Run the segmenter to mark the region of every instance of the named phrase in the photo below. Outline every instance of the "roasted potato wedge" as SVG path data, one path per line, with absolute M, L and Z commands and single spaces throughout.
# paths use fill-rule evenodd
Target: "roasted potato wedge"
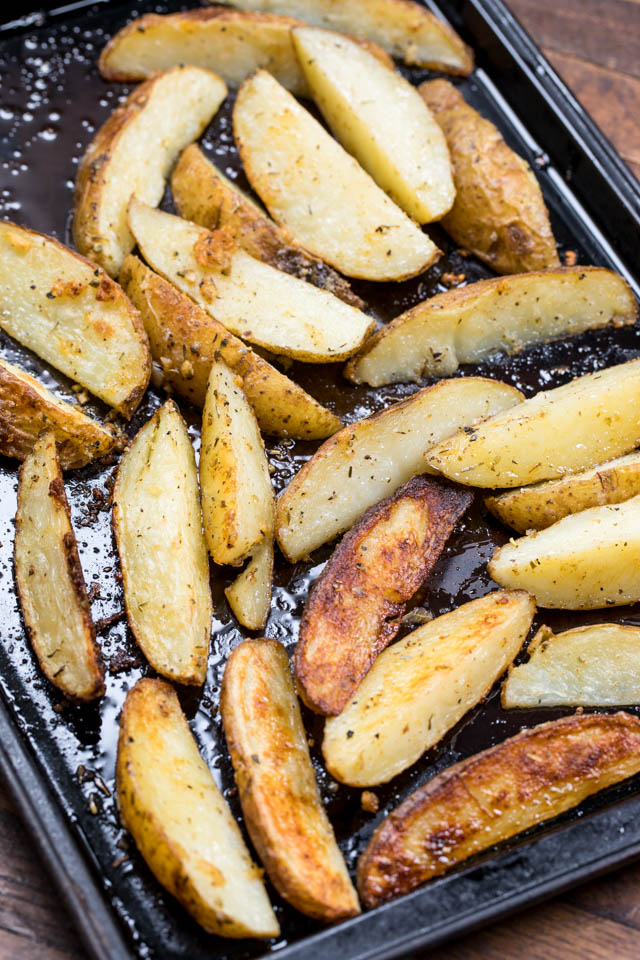
M 79 251 L 101 265 L 111 276 L 117 276 L 124 258 L 134 248 L 134 239 L 127 223 L 127 206 L 132 194 L 155 207 L 162 199 L 167 176 L 182 148 L 200 136 L 226 96 L 226 86 L 220 77 L 210 71 L 188 66 L 175 68 L 154 76 L 136 88 L 112 114 L 96 135 L 84 154 L 78 171 L 74 203 L 73 234 L 75 244 Z
M 228 230 L 208 231 L 183 219 L 152 208 L 133 197 L 129 207 L 129 222 L 143 256 L 150 266 L 190 297 L 234 334 L 272 352 L 311 362 L 337 361 L 349 356 L 358 349 L 374 325 L 369 317 L 330 294 L 248 255 L 235 241 Z
M 146 335 L 136 311 L 119 286 L 100 268 L 52 238 L 5 221 L 0 223 L 0 327 L 53 366 L 129 418 L 146 391 L 151 369 L 151 363 Z
M 20 470 L 14 551 L 16 584 L 27 633 L 41 668 L 48 679 L 72 701 L 88 702 L 104 694 L 104 674 L 74 533 L 56 450 L 55 434 L 49 430 L 38 439 Z
M 358 900 L 319 793 L 286 652 L 277 640 L 246 640 L 235 648 L 226 665 L 221 692 L 221 711 L 226 738 L 236 776 L 241 804 L 250 836 L 271 880 L 279 893 L 299 911 L 320 920 L 335 921 L 356 915 L 359 911 Z
M 273 538 L 269 536 L 254 548 L 247 566 L 231 585 L 225 589 L 225 595 L 233 612 L 240 624 L 250 630 L 259 630 L 264 628 L 269 614 L 271 601 L 274 557 Z
M 340 715 L 326 719 L 322 749 L 327 769 L 336 780 L 359 788 L 384 783 L 411 765 L 428 749 L 433 746 L 474 706 L 486 695 L 520 650 L 529 630 L 535 611 L 534 599 L 524 591 L 504 592 L 499 591 L 468 603 L 420 627 L 381 653 Z
M 234 938 L 270 938 L 278 935 L 280 931 L 258 869 L 252 862 L 238 826 L 199 751 L 173 689 L 164 681 L 142 678 L 128 693 L 121 716 L 116 769 L 117 801 L 121 819 L 156 878 L 170 892 L 207 932 Z
M 198 685 L 203 683 L 206 675 L 212 612 L 208 560 L 202 528 L 202 518 L 194 453 L 185 425 L 174 402 L 169 399 L 140 430 L 121 460 L 114 490 L 113 522 L 121 565 L 127 615 L 133 634 L 149 662 L 157 672 L 177 682 Z
M 409 217 L 393 203 L 356 161 L 330 135 L 320 123 L 265 71 L 260 70 L 242 84 L 235 103 L 233 117 L 235 139 L 249 181 L 275 220 L 289 230 L 296 241 L 317 256 L 348 276 L 378 281 L 401 280 L 423 272 L 439 257 L 440 251 Z
M 420 391 L 406 400 L 393 404 L 382 412 L 345 427 L 322 445 L 296 475 L 278 500 L 276 516 L 276 534 L 279 545 L 286 558 L 295 562 L 351 527 L 369 507 L 392 494 L 411 477 L 424 471 L 424 453 L 461 426 L 469 426 L 477 420 L 520 403 L 523 395 L 514 388 L 498 381 L 470 377 L 444 381 Z
M 492 123 L 467 104 L 459 90 L 443 78 L 422 83 L 418 90 L 443 132 L 450 152 L 456 193 L 453 207 L 442 221 L 442 225 L 455 241 L 489 264 L 496 272 L 506 274 L 536 271 L 559 267 L 559 260 L 546 206 L 536 177 L 527 163 L 507 145 L 499 131 Z
M 492 417 L 471 430 L 458 432 L 427 453 L 427 463 L 448 478 L 467 485 L 482 487 L 515 487 L 562 476 L 627 453 L 640 444 L 640 360 L 636 359 L 622 364 L 582 376 L 560 387 L 540 393 L 511 409 Z
M 292 32 L 295 47 L 313 97 L 334 135 L 393 200 L 420 224 L 441 219 L 452 207 L 455 194 L 448 148 L 441 129 L 415 88 L 392 67 L 383 64 L 364 48 L 348 38 L 333 32 L 310 27 L 295 27 Z
M 461 762 L 440 773 L 408 797 L 379 825 L 358 862 L 358 887 L 363 903 L 371 908 L 410 891 L 470 857 L 541 822 L 546 821 L 581 803 L 587 797 L 640 771 L 640 719 L 622 712 L 611 715 L 601 714 L 577 715 L 538 725 Z
M 371 337 L 347 366 L 346 375 L 355 382 L 363 382 L 376 386 L 388 383 L 416 380 L 428 376 L 448 376 L 455 372 L 460 364 L 476 363 L 499 351 L 511 355 L 530 345 L 572 335 L 609 325 L 620 326 L 636 322 L 637 306 L 632 291 L 622 277 L 607 269 L 595 267 L 576 267 L 479 281 L 462 288 L 452 289 L 424 301 L 402 314 Z
M 351 699 L 379 654 L 393 639 L 399 630 L 406 603 L 427 578 L 455 525 L 472 501 L 471 493 L 424 476 L 416 476 L 390 496 L 369 509 L 342 541 L 323 570 L 305 606 L 294 658 L 294 670 L 300 693 L 309 708 L 325 714 L 339 714 Z

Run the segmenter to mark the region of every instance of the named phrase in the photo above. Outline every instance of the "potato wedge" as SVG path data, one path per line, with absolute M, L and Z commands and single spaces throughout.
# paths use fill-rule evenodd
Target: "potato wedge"
M 457 433 L 427 453 L 427 463 L 448 478 L 467 485 L 482 487 L 515 487 L 562 476 L 627 453 L 640 444 L 640 360 L 637 359 L 580 377 L 560 387 L 540 393 L 511 409 L 492 417 L 472 430 Z
M 278 500 L 276 515 L 276 534 L 279 546 L 287 559 L 295 562 L 351 527 L 369 507 L 392 494 L 411 477 L 424 471 L 424 453 L 462 426 L 520 403 L 523 394 L 511 386 L 490 379 L 469 377 L 441 382 L 425 389 L 377 414 L 345 427 L 322 445 L 296 475 Z
M 333 32 L 310 27 L 297 27 L 292 30 L 293 41 L 313 97 L 334 135 L 393 200 L 420 224 L 440 219 L 452 208 L 455 195 L 449 152 L 444 134 L 416 89 L 392 67 L 386 66 L 355 42 Z
M 319 793 L 286 652 L 277 640 L 246 640 L 235 648 L 226 665 L 221 692 L 221 711 L 226 738 L 236 776 L 241 804 L 251 838 L 272 882 L 280 894 L 300 912 L 321 920 L 335 921 L 359 914 L 358 900 Z
M 95 459 L 122 448 L 123 442 L 122 434 L 113 427 L 100 424 L 86 415 L 79 406 L 74 406 L 59 399 L 29 374 L 4 360 L 0 359 L 0 454 L 23 460 L 29 455 L 43 430 L 52 431 L 57 441 L 57 453 L 62 470 L 80 467 Z
M 450 26 L 425 9 L 424 5 L 406 0 L 228 0 L 231 5 L 254 11 L 264 11 L 297 17 L 310 24 L 366 38 L 378 44 L 396 58 L 404 60 L 407 64 L 438 70 L 452 74 L 469 74 L 473 68 L 473 54 Z
M 535 726 L 447 769 L 416 790 L 379 825 L 358 861 L 358 888 L 364 904 L 371 908 L 408 892 L 473 855 L 580 804 L 587 797 L 640 771 L 640 719 L 622 712 L 612 715 L 596 714 L 571 716 Z
M 192 144 L 183 151 L 171 177 L 171 187 L 176 208 L 181 216 L 210 230 L 226 229 L 247 254 L 270 265 L 328 291 L 352 306 L 362 310 L 365 306 L 364 301 L 353 292 L 347 280 L 319 259 L 315 258 L 293 241 L 288 232 L 271 220 L 263 209 L 220 171 L 203 153 L 197 144 Z
M 447 376 L 455 372 L 460 364 L 476 363 L 499 351 L 512 355 L 531 345 L 577 334 L 609 325 L 620 326 L 635 323 L 638 307 L 631 289 L 622 277 L 610 270 L 596 267 L 576 267 L 480 281 L 441 293 L 418 304 L 375 333 L 349 363 L 345 372 L 351 380 L 377 386 L 387 383 L 418 380 L 422 377 Z
M 332 295 L 250 256 L 237 244 L 228 230 L 208 231 L 183 219 L 152 208 L 133 197 L 129 207 L 129 222 L 143 256 L 150 266 L 190 297 L 234 334 L 269 351 L 309 362 L 339 361 L 354 353 L 375 326 L 370 318 Z
M 238 826 L 199 751 L 173 689 L 164 681 L 142 678 L 128 693 L 121 715 L 116 768 L 117 801 L 121 819 L 156 878 L 183 906 L 207 932 L 234 938 L 270 938 L 278 935 L 280 931 L 258 869 L 252 862 Z
M 455 241 L 489 264 L 496 272 L 506 274 L 557 268 L 559 260 L 546 206 L 536 177 L 527 163 L 507 145 L 499 131 L 492 123 L 467 104 L 459 90 L 446 80 L 439 79 L 422 83 L 418 89 L 444 134 L 450 151 L 456 194 L 453 206 L 441 223 Z
M 0 223 L 0 326 L 9 334 L 64 374 L 76 381 L 128 418 L 137 407 L 146 389 L 150 377 L 151 363 L 146 335 L 136 311 L 119 286 L 94 264 L 52 238 L 5 221 Z
M 274 557 L 273 538 L 268 537 L 254 549 L 246 567 L 231 585 L 225 589 L 225 595 L 233 612 L 240 624 L 250 630 L 260 630 L 264 628 L 269 614 L 271 601 Z
M 526 592 L 497 592 L 467 603 L 418 628 L 380 654 L 351 700 L 339 716 L 327 718 L 322 747 L 327 769 L 336 780 L 353 786 L 364 787 L 384 783 L 411 765 L 428 749 L 433 746 L 474 706 L 483 699 L 520 650 L 530 628 L 535 611 L 534 599 Z
M 162 199 L 168 174 L 180 152 L 186 145 L 199 137 L 225 98 L 227 90 L 223 80 L 214 73 L 195 67 L 187 66 L 175 68 L 154 76 L 136 88 L 112 114 L 96 135 L 84 154 L 78 171 L 74 203 L 73 234 L 75 244 L 79 251 L 98 263 L 112 276 L 117 276 L 124 258 L 135 246 L 127 221 L 127 206 L 132 194 L 155 207 Z
M 425 476 L 416 476 L 397 490 L 395 494 L 370 508 L 341 542 L 324 568 L 305 606 L 294 658 L 294 670 L 300 694 L 309 708 L 325 714 L 338 715 L 351 699 L 378 656 L 397 634 L 406 603 L 429 575 L 456 523 L 472 502 L 472 494 Z
M 491 577 L 506 589 L 524 589 L 534 594 L 539 606 L 564 609 L 598 609 L 640 601 L 640 495 L 620 504 L 595 507 L 567 516 L 546 529 L 512 541 L 495 551 L 488 567 Z
M 104 694 L 104 671 L 90 611 L 90 607 L 56 450 L 56 436 L 50 430 L 38 439 L 20 470 L 14 552 L 16 584 L 27 633 L 41 668 L 47 679 L 71 700 L 82 702 L 90 701 Z
M 289 230 L 296 241 L 312 253 L 348 276 L 378 281 L 401 280 L 423 272 L 438 258 L 440 252 L 427 235 L 396 206 L 359 165 L 329 134 L 320 123 L 265 71 L 261 70 L 243 83 L 238 93 L 233 113 L 234 133 L 245 170 L 251 184 L 275 220 Z
M 212 612 L 208 560 L 202 528 L 202 518 L 194 453 L 185 425 L 174 402 L 169 399 L 140 430 L 121 461 L 114 490 L 113 524 L 121 563 L 127 616 L 134 636 L 149 662 L 158 673 L 184 684 L 202 685 L 206 675 Z
M 513 490 L 486 499 L 485 504 L 494 516 L 520 533 L 544 529 L 566 516 L 596 506 L 620 503 L 640 494 L 640 450 L 613 460 L 581 473 L 569 474 L 559 479 Z

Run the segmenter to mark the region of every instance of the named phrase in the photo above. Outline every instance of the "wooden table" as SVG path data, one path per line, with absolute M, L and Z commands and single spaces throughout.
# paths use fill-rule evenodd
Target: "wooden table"
M 508 0 L 509 4 L 557 70 L 605 132 L 634 173 L 640 178 L 640 0 Z M 611 960 L 636 960 L 640 955 L 640 865 L 627 868 L 430 954 L 430 960 Z M 37 856 L 17 814 L 0 787 L 0 960 L 82 960 L 86 955 L 60 902 L 60 897 Z

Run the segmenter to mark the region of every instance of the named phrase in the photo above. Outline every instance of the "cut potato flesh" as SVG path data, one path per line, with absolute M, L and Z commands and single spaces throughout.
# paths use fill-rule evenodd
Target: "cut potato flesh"
M 127 206 L 132 194 L 155 207 L 162 198 L 168 173 L 182 149 L 200 136 L 226 96 L 227 90 L 221 78 L 209 71 L 187 66 L 175 68 L 152 77 L 134 90 L 123 104 L 118 107 L 99 131 L 85 153 L 78 171 L 74 204 L 73 234 L 76 248 L 103 266 L 111 276 L 117 276 L 124 258 L 133 248 L 135 242 L 127 222 Z
M 330 31 L 297 27 L 292 32 L 295 46 L 313 97 L 334 135 L 395 202 L 419 223 L 427 223 L 441 218 L 452 206 L 455 194 L 448 148 L 444 135 L 417 90 L 395 70 L 384 65 L 359 45 Z
M 232 652 L 225 669 L 221 697 L 221 710 L 225 733 L 236 776 L 241 804 L 250 835 L 271 880 L 281 895 L 297 909 L 310 916 L 327 921 L 343 919 L 359 913 L 358 901 L 318 790 L 300 710 L 291 677 L 286 651 L 278 641 L 263 639 L 244 642 Z
M 405 279 L 426 270 L 441 253 L 428 237 L 376 184 L 357 162 L 330 135 L 319 122 L 267 73 L 261 70 L 242 84 L 234 108 L 234 132 L 247 177 L 274 219 L 288 229 L 298 243 L 348 276 L 380 281 Z
M 346 373 L 351 380 L 377 386 L 393 382 L 417 380 L 424 376 L 446 376 L 455 372 L 460 364 L 480 362 L 498 351 L 513 354 L 530 345 L 610 325 L 619 326 L 635 323 L 637 308 L 633 293 L 622 277 L 607 269 L 594 267 L 577 267 L 484 280 L 439 294 L 417 305 L 374 334 L 348 365 Z
M 531 728 L 440 773 L 411 795 L 379 825 L 358 863 L 358 888 L 363 902 L 371 908 L 410 891 L 473 855 L 580 804 L 585 798 L 640 771 L 640 720 L 626 713 L 570 716 Z
M 288 559 L 295 562 L 351 527 L 369 507 L 392 494 L 411 477 L 424 471 L 424 453 L 461 427 L 520 403 L 523 395 L 513 387 L 488 379 L 471 377 L 445 381 L 425 389 L 377 414 L 345 427 L 322 445 L 297 474 L 277 502 L 276 533 L 281 550 Z
M 640 444 L 640 360 L 635 360 L 580 377 L 560 387 L 538 394 L 512 409 L 495 416 L 473 429 L 455 434 L 427 454 L 427 463 L 448 478 L 467 485 L 492 488 L 520 486 L 578 471 L 629 452 Z
M 322 749 L 328 771 L 339 781 L 353 786 L 364 787 L 384 783 L 411 765 L 428 749 L 433 746 L 474 706 L 488 693 L 493 684 L 515 658 L 527 636 L 535 611 L 534 599 L 524 591 L 496 592 L 468 603 L 422 626 L 380 654 L 352 699 L 339 716 L 330 718 L 326 721 Z
M 0 327 L 57 369 L 83 386 L 127 417 L 135 410 L 147 387 L 151 369 L 147 339 L 136 311 L 119 286 L 98 267 L 54 239 L 8 222 L 0 222 Z
M 104 674 L 75 538 L 71 524 L 69 509 L 56 452 L 55 434 L 48 432 L 40 437 L 20 470 L 15 543 L 15 572 L 19 598 L 29 638 L 41 668 L 48 679 L 70 699 L 85 702 L 104 694 Z
M 240 624 L 250 630 L 259 630 L 264 628 L 269 614 L 271 601 L 274 555 L 273 540 L 270 536 L 255 548 L 246 567 L 231 585 L 225 589 L 225 595 L 233 612 Z
M 212 612 L 208 560 L 202 528 L 202 519 L 194 452 L 184 423 L 173 401 L 168 401 L 140 430 L 121 461 L 114 491 L 114 526 L 122 570 L 126 606 L 129 623 L 138 643 L 149 662 L 157 672 L 180 683 L 202 684 L 206 675 Z
M 238 826 L 199 751 L 173 689 L 163 681 L 143 678 L 128 693 L 121 716 L 116 769 L 117 800 L 122 822 L 132 835 L 137 847 L 158 880 L 182 905 L 206 931 L 225 937 L 271 938 L 278 935 L 280 931 L 257 867 L 252 862 Z

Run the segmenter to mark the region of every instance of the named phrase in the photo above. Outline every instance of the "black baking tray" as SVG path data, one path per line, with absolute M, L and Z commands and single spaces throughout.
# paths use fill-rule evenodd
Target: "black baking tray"
M 66 482 L 83 565 L 108 671 L 107 694 L 99 706 L 69 707 L 41 676 L 24 636 L 13 585 L 12 547 L 17 477 L 14 462 L 0 460 L 0 767 L 92 955 L 98 958 L 255 958 L 274 951 L 282 958 L 320 959 L 332 953 L 349 960 L 422 955 L 426 949 L 633 859 L 640 854 L 640 778 L 635 778 L 586 801 L 580 808 L 537 828 L 395 902 L 328 930 L 294 912 L 270 890 L 285 936 L 274 944 L 225 941 L 205 934 L 157 884 L 118 824 L 113 797 L 114 759 L 118 715 L 126 690 L 147 670 L 119 614 L 122 598 L 107 506 L 115 464 L 98 464 L 67 474 Z M 457 80 L 467 98 L 498 124 L 507 140 L 529 160 L 539 177 L 562 253 L 575 250 L 579 262 L 608 265 L 622 272 L 639 295 L 640 186 L 500 0 L 442 0 L 438 7 L 475 50 L 478 68 L 470 79 Z M 94 133 L 129 87 L 101 82 L 94 63 L 105 40 L 136 14 L 185 8 L 188 4 L 139 2 L 78 4 L 55 10 L 3 7 L 8 22 L 0 30 L 0 214 L 68 242 L 73 182 L 78 160 Z M 350 868 L 379 820 L 409 792 L 443 768 L 533 724 L 568 713 L 562 710 L 501 711 L 496 690 L 438 745 L 387 787 L 377 789 L 381 811 L 375 817 L 360 810 L 360 792 L 333 784 L 313 751 L 321 791 Z M 638 328 L 601 331 L 460 370 L 506 380 L 530 394 L 578 375 L 640 355 Z M 493 589 L 485 561 L 509 533 L 485 515 L 479 499 L 451 540 L 416 604 L 426 605 L 436 615 Z M 221 569 L 213 578 L 215 615 L 209 675 L 203 691 L 180 691 L 181 700 L 205 757 L 239 820 L 240 812 L 216 707 L 220 678 L 228 652 L 242 638 L 223 599 L 229 573 Z M 444 272 L 465 273 L 468 281 L 490 275 L 480 263 L 459 253 L 436 226 L 432 233 L 447 256 L 424 276 L 398 285 L 353 284 L 381 321 L 444 287 Z M 349 386 L 337 370 L 295 364 L 291 375 L 348 421 L 361 417 L 415 391 L 416 384 L 372 389 Z M 332 548 L 318 550 L 309 564 L 277 564 L 272 612 L 265 633 L 292 647 L 305 597 Z M 242 182 L 231 135 L 228 103 L 203 136 L 202 147 Z M 313 445 L 268 441 L 276 488 L 281 489 L 313 449 Z M 70 382 L 1 335 L 0 352 L 31 370 L 64 397 L 73 397 Z M 559 628 L 606 619 L 640 624 L 640 611 L 629 607 L 598 614 L 546 613 L 535 620 Z M 151 389 L 128 429 L 132 434 L 162 401 Z M 184 408 L 194 445 L 199 442 L 197 413 Z M 319 720 L 305 713 L 310 735 L 319 742 Z M 431 75 L 426 71 L 406 71 L 414 82 Z

